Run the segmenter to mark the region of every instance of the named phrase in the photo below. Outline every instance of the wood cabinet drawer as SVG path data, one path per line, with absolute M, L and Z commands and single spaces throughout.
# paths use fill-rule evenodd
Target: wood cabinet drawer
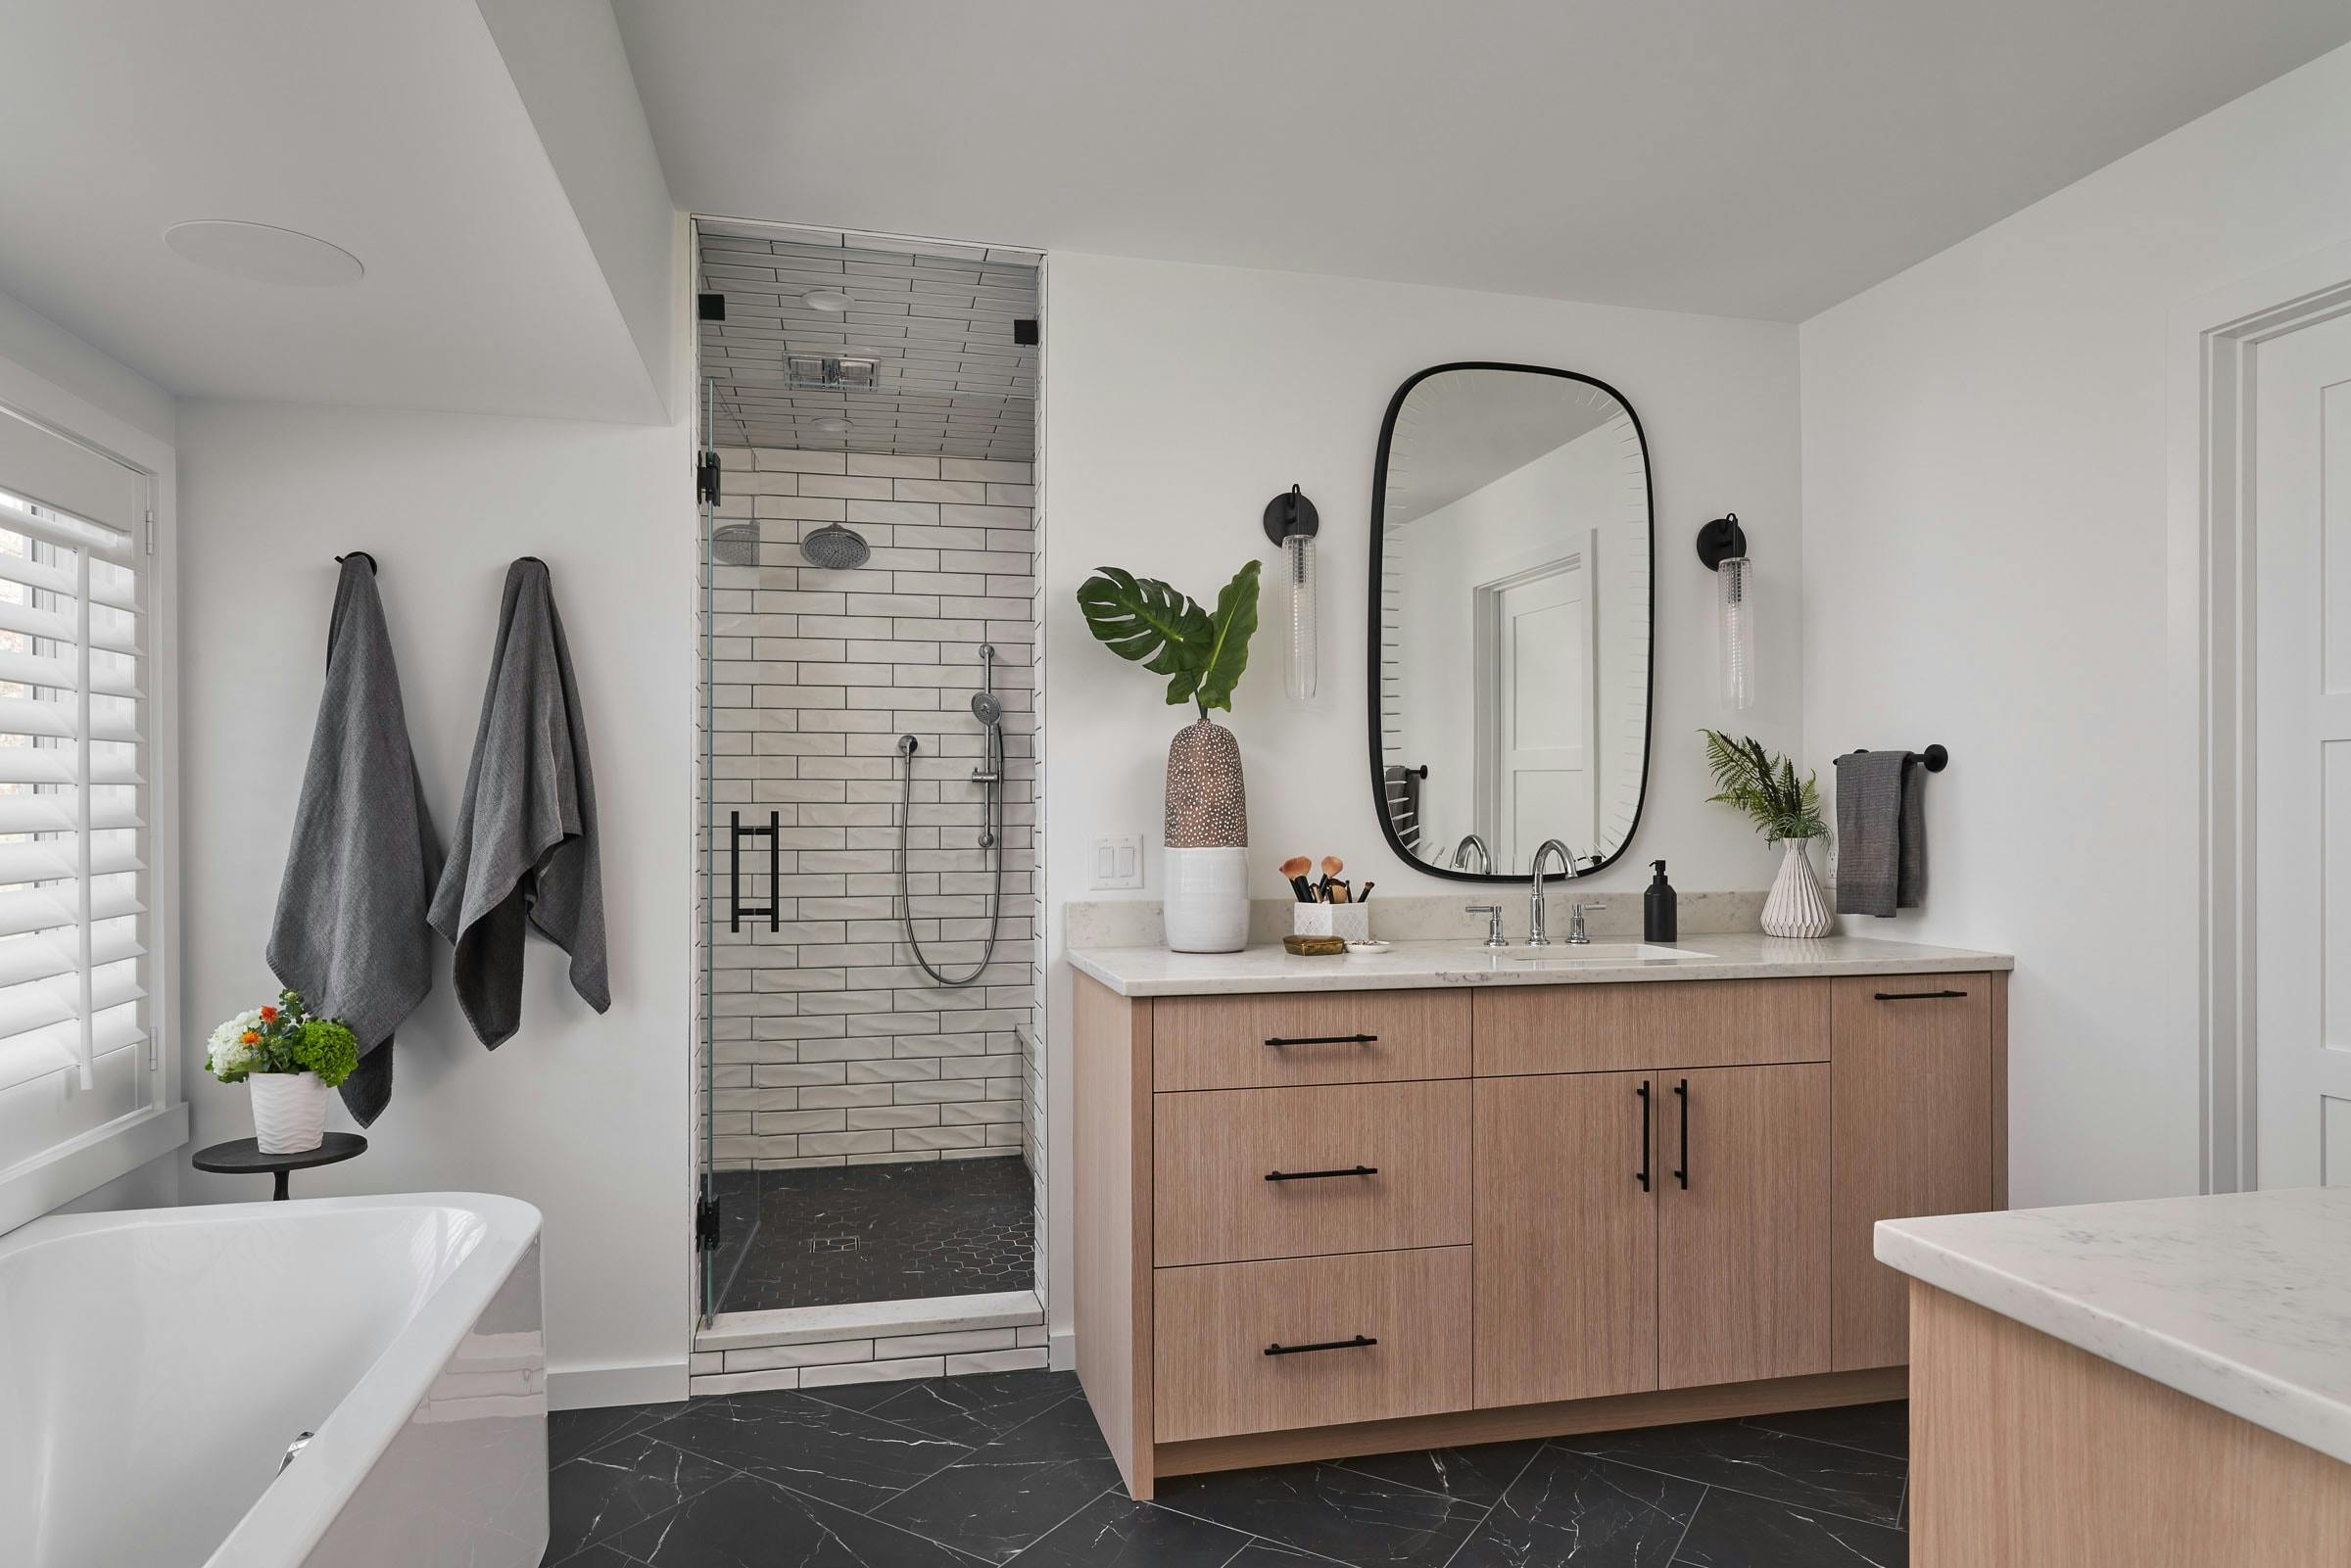
M 1154 1087 L 1162 1091 L 1361 1082 L 1466 1076 L 1470 1068 L 1471 997 L 1458 989 L 1326 994 L 1163 998 L 1154 1003 Z
M 1478 1075 L 1697 1068 L 1824 1061 L 1829 1057 L 1830 990 L 1826 979 L 1802 978 L 1530 986 L 1481 990 L 1474 995 L 1474 1070 Z
M 1470 1249 L 1451 1248 L 1162 1269 L 1156 1275 L 1155 1438 L 1163 1443 L 1433 1413 L 1468 1407 L 1470 1394 Z
M 1470 1241 L 1470 1083 L 1468 1079 L 1181 1093 L 1155 1096 L 1155 1257 L 1161 1266 L 1464 1244 Z

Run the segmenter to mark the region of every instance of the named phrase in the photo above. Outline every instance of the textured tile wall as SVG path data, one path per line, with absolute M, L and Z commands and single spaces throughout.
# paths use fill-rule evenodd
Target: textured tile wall
M 704 893 L 716 899 L 714 1153 L 721 1168 L 1022 1154 L 1032 1090 L 1022 1037 L 1034 1000 L 1034 592 L 1032 465 L 1005 461 L 734 448 L 725 451 L 721 522 L 753 520 L 760 531 L 760 565 L 715 570 L 716 842 L 708 846 Z M 1007 744 L 1003 915 L 995 957 L 975 986 L 940 987 L 917 969 L 895 919 L 901 734 L 917 736 L 907 864 L 916 928 L 934 965 L 960 974 L 979 960 L 986 927 L 989 857 L 976 843 L 984 817 L 983 789 L 969 778 L 984 747 L 968 700 L 982 687 L 981 643 L 993 644 Z M 772 887 L 765 838 L 744 841 L 742 897 L 750 906 L 779 900 L 780 929 L 759 919 L 729 931 L 729 812 L 762 828 L 773 812 L 781 832 Z M 802 563 L 798 539 L 828 521 L 857 529 L 873 547 L 865 567 L 831 573 Z

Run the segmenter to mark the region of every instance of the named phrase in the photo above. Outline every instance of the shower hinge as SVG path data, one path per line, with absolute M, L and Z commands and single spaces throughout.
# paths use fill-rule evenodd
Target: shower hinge
M 716 1199 L 704 1196 L 697 1202 L 696 1215 L 696 1238 L 697 1251 L 716 1251 L 719 1245 L 720 1225 L 720 1207 Z
M 721 499 L 721 464 L 717 451 L 706 450 L 696 464 L 696 504 L 717 505 Z

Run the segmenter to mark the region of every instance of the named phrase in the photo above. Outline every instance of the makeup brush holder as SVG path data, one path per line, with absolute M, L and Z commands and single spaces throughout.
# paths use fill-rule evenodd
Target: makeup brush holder
M 1351 942 L 1370 941 L 1368 905 L 1365 903 L 1330 904 L 1316 903 L 1300 903 L 1293 906 L 1293 934 L 1339 937 Z

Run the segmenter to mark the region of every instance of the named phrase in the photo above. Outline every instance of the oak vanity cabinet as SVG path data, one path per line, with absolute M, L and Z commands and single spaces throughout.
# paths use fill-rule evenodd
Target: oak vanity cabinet
M 1352 992 L 1125 998 L 1083 974 L 1076 980 L 1076 1353 L 1085 1392 L 1134 1497 L 1148 1497 L 1155 1476 L 1882 1400 L 1903 1392 L 1902 1292 L 1870 1251 L 1874 1221 L 2000 1202 L 2004 974 L 1496 985 Z

